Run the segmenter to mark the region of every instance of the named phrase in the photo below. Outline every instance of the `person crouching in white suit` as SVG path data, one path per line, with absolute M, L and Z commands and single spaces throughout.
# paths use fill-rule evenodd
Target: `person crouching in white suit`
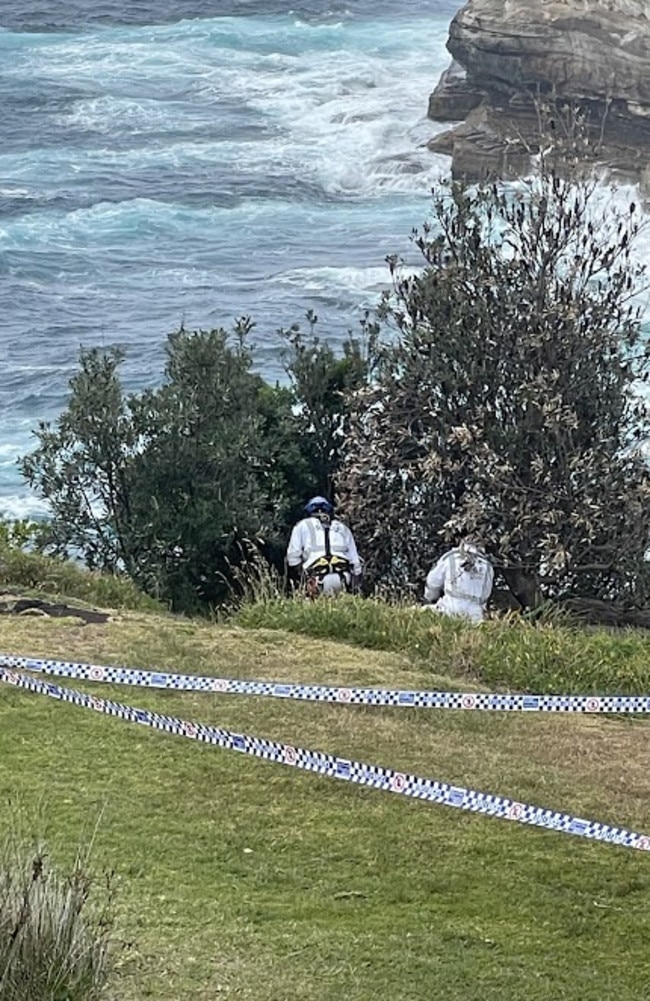
M 467 538 L 456 548 L 451 550 L 442 556 L 428 574 L 424 591 L 424 607 L 446 615 L 460 616 L 479 624 L 484 619 L 486 605 L 492 591 L 494 574 L 492 566 L 479 544 Z
M 315 496 L 305 506 L 306 517 L 300 520 L 292 530 L 286 554 L 289 580 L 295 585 L 305 584 L 307 596 L 314 598 L 320 594 L 333 595 L 345 590 L 359 592 L 361 583 L 362 568 L 354 537 L 349 527 L 333 516 L 333 505 L 323 496 Z

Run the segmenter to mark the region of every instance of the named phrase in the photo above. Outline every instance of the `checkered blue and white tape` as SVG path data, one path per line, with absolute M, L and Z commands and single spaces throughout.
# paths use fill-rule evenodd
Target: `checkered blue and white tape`
M 200 724 L 137 708 L 65 688 L 0 667 L 0 681 L 43 695 L 158 730 L 226 748 L 329 777 L 426 801 L 589 839 L 650 852 L 650 837 L 640 833 L 540 807 L 450 784 L 320 752 Z
M 285 698 L 303 701 L 361 705 L 494 711 L 521 711 L 532 712 L 650 714 L 650 696 L 598 695 L 541 695 L 457 692 L 368 688 L 233 679 L 177 674 L 120 667 L 87 664 L 0 654 L 0 667 L 91 681 L 154 688 Z

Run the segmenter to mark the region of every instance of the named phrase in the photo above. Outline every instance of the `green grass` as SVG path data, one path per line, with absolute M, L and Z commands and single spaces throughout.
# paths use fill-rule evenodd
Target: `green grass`
M 279 629 L 316 637 L 333 639 L 372 650 L 399 652 L 421 666 L 453 678 L 473 679 L 484 687 L 546 693 L 611 694 L 645 694 L 650 692 L 650 634 L 644 631 L 582 628 L 578 625 L 528 622 L 520 617 L 505 617 L 486 621 L 478 628 L 469 628 L 457 620 L 443 617 L 416 606 L 392 606 L 380 601 L 342 598 L 334 602 L 313 602 L 285 600 L 261 602 L 244 606 L 236 615 L 234 621 L 246 628 Z
M 33 552 L 25 552 L 15 546 L 3 545 L 0 536 L 0 591 L 7 589 L 26 595 L 44 597 L 54 600 L 69 600 L 95 604 L 104 607 L 140 610 L 163 611 L 161 604 L 144 594 L 128 578 L 90 571 L 68 560 L 58 559 Z
M 33 818 L 63 865 L 102 814 L 94 845 L 94 860 L 117 874 L 118 935 L 126 943 L 108 998 L 121 1001 L 234 998 L 255 1001 L 415 1001 L 423 998 L 456 1001 L 602 1001 L 614 994 L 618 1001 L 650 999 L 650 856 L 352 786 L 156 732 L 0 684 L 0 830 L 18 810 Z M 603 679 L 615 671 L 617 642 L 622 673 L 630 657 L 642 683 L 644 638 L 518 626 L 466 628 L 405 610 L 387 611 L 359 601 L 303 606 L 296 602 L 283 605 L 261 628 L 265 607 L 241 611 L 238 624 L 214 624 L 122 611 L 105 624 L 83 626 L 76 620 L 0 619 L 0 649 L 4 652 L 238 677 L 408 687 L 485 686 L 488 671 L 508 685 L 510 670 L 533 681 L 533 656 L 543 649 L 542 678 L 549 686 L 559 662 L 566 682 L 570 649 L 590 648 L 580 663 L 595 665 Z M 650 832 L 650 754 L 645 720 L 361 708 L 79 684 L 75 687 L 174 715 L 384 765 Z

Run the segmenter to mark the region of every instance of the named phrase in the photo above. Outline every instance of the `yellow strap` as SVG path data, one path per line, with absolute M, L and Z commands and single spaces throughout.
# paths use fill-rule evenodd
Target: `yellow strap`
M 325 556 L 319 557 L 307 567 L 305 571 L 307 575 L 322 576 L 331 572 L 338 573 L 342 573 L 349 570 L 349 561 L 341 556 L 334 555 L 329 559 Z

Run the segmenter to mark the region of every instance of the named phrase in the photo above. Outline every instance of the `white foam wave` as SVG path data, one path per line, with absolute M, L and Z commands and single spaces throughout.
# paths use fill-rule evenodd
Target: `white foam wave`
M 433 178 L 448 168 L 448 161 L 416 148 L 443 128 L 426 119 L 426 96 L 448 60 L 445 55 L 438 66 L 431 54 L 441 50 L 441 26 L 420 24 L 419 48 L 424 57 L 418 59 L 412 35 L 401 51 L 399 42 L 390 50 L 374 44 L 309 53 L 282 67 L 267 65 L 260 67 L 254 78 L 245 80 L 248 104 L 282 125 L 287 157 L 319 181 L 327 192 L 370 197 L 382 187 L 405 193 L 426 193 Z
M 66 126 L 74 125 L 83 129 L 113 136 L 123 131 L 134 135 L 155 129 L 169 129 L 173 123 L 170 119 L 170 108 L 168 104 L 154 99 L 122 98 L 106 95 L 96 98 L 79 100 L 59 119 L 60 123 Z
M 51 513 L 46 502 L 31 494 L 10 494 L 4 496 L 0 495 L 0 517 L 9 520 L 31 519 L 38 520 L 48 517 Z
M 27 197 L 30 195 L 29 189 L 22 187 L 13 187 L 0 187 L 0 197 L 18 197 L 22 198 Z
M 4 158 L 13 176 L 38 180 L 55 175 L 59 184 L 77 184 L 82 173 L 88 181 L 104 172 L 124 173 L 140 169 L 221 164 L 234 170 L 261 171 L 271 166 L 282 172 L 310 178 L 329 194 L 368 198 L 384 189 L 401 194 L 425 194 L 435 176 L 447 168 L 447 161 L 416 148 L 442 128 L 426 119 L 426 98 L 449 59 L 444 49 L 447 21 L 428 18 L 389 23 L 302 24 L 299 37 L 290 19 L 228 18 L 155 27 L 145 33 L 127 29 L 40 45 L 32 49 L 30 71 L 54 82 L 59 80 L 89 93 L 64 114 L 67 121 L 106 135 L 134 135 L 153 131 L 169 133 L 170 142 L 145 148 L 135 140 L 130 149 L 43 150 L 37 159 L 30 153 Z M 226 107 L 248 108 L 265 135 L 252 144 L 210 138 Z M 205 132 L 201 142 L 174 142 L 173 133 L 179 129 Z
M 86 180 L 93 180 L 92 174 L 124 176 L 140 168 L 180 168 L 185 165 L 215 163 L 215 155 L 220 159 L 233 160 L 238 156 L 237 143 L 220 140 L 213 142 L 202 140 L 175 140 L 170 137 L 170 141 L 163 148 L 135 145 L 131 148 L 115 148 L 111 145 L 101 148 L 67 150 L 63 148 L 43 149 L 36 155 L 32 152 L 8 153 L 3 156 L 3 168 L 15 175 L 36 180 L 46 171 L 54 178 L 59 186 L 64 186 L 67 181 L 76 181 L 79 174 L 83 174 Z
M 387 267 L 329 267 L 297 268 L 276 275 L 274 280 L 282 284 L 302 288 L 305 292 L 342 291 L 361 293 L 380 292 L 390 286 L 390 276 Z

